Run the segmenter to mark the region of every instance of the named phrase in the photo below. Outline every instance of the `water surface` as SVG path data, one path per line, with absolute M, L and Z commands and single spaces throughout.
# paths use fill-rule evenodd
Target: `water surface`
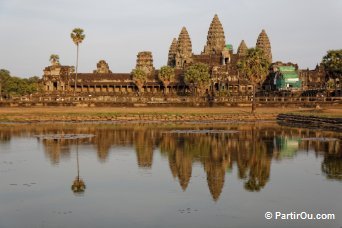
M 129 124 L 124 125 L 106 124 L 13 124 L 0 126 L 0 227 L 174 227 L 338 227 L 342 227 L 342 134 L 329 132 L 283 127 L 273 123 L 243 124 L 235 125 L 221 124 L 217 125 Z M 263 215 L 268 211 L 322 213 L 335 213 L 335 220 L 305 221 L 285 220 L 266 220 Z

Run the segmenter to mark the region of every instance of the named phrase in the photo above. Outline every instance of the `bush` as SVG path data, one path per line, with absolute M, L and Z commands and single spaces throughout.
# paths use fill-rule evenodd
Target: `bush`
M 207 64 L 199 63 L 192 65 L 186 70 L 184 79 L 186 84 L 195 83 L 200 87 L 204 87 L 209 85 L 210 83 L 210 79 L 209 68 Z

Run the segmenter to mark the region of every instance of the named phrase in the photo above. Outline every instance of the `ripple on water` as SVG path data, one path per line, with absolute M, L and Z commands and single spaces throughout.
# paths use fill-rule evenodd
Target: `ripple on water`
M 308 138 L 303 138 L 300 140 L 305 141 L 316 141 L 327 142 L 334 141 L 338 141 L 340 140 L 336 138 L 324 137 L 310 137 Z
M 52 140 L 69 139 L 76 139 L 91 138 L 95 136 L 96 135 L 90 134 L 46 134 L 44 135 L 35 135 L 35 137 L 42 139 Z
M 212 130 L 208 129 L 198 130 L 193 130 L 187 129 L 189 130 L 172 130 L 164 133 L 169 133 L 186 134 L 234 134 L 239 132 L 240 131 L 230 130 Z

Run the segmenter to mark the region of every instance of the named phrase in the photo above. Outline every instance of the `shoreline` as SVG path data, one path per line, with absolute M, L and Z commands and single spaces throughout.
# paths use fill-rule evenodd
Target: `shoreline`
M 284 109 L 260 108 L 254 116 L 250 112 L 250 108 L 229 108 L 225 107 L 203 108 L 176 108 L 178 107 L 162 108 L 134 107 L 118 107 L 96 108 L 66 107 L 57 107 L 27 108 L 10 108 L 0 109 L 0 122 L 45 122 L 49 121 L 54 122 L 78 122 L 101 121 L 146 121 L 173 122 L 196 121 L 225 121 L 248 121 L 271 120 L 276 120 L 276 116 Z M 290 109 L 294 111 L 298 109 Z
M 112 123 L 116 124 L 135 123 L 194 123 L 198 122 L 203 123 L 233 123 L 244 122 L 279 121 L 279 116 L 286 115 L 295 115 L 306 118 L 312 117 L 325 119 L 323 118 L 342 120 L 342 106 L 333 107 L 321 109 L 299 108 L 282 108 L 258 107 L 255 114 L 251 114 L 250 107 L 241 107 L 237 108 L 223 107 L 202 108 L 198 107 L 184 108 L 179 108 L 175 107 L 165 108 L 131 107 L 114 107 L 92 108 L 68 107 L 36 107 L 14 108 L 0 108 L 0 124 L 17 123 L 80 123 L 84 122 L 91 123 Z
M 308 115 L 288 114 L 281 114 L 277 116 L 277 123 L 283 126 L 294 127 L 303 127 L 311 129 L 326 130 L 340 132 L 342 132 L 342 118 L 336 118 L 322 117 L 324 116 L 319 117 L 312 115 Z
M 169 124 L 176 125 L 207 125 L 238 124 L 243 124 L 264 123 L 277 123 L 277 120 L 253 120 L 249 121 L 245 120 L 213 120 L 207 121 L 199 120 L 179 121 L 173 120 L 175 121 L 153 120 L 121 120 L 111 121 L 101 120 L 95 121 L 91 120 L 75 121 L 70 121 L 56 120 L 52 121 L 46 120 L 48 121 L 18 121 L 4 122 L 0 121 L 0 126 L 7 125 L 18 125 L 41 124 L 91 124 L 105 124 L 122 125 L 126 124 L 139 125 L 151 125 L 155 124 L 162 125 L 171 125 Z

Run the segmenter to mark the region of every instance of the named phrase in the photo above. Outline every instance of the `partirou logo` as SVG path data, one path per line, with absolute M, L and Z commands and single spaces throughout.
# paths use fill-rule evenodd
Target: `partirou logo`
M 265 214 L 265 218 L 268 220 L 272 219 L 277 220 L 335 220 L 335 214 L 333 213 L 317 213 L 299 212 L 295 212 L 285 213 L 277 211 L 278 212 L 266 212 Z

